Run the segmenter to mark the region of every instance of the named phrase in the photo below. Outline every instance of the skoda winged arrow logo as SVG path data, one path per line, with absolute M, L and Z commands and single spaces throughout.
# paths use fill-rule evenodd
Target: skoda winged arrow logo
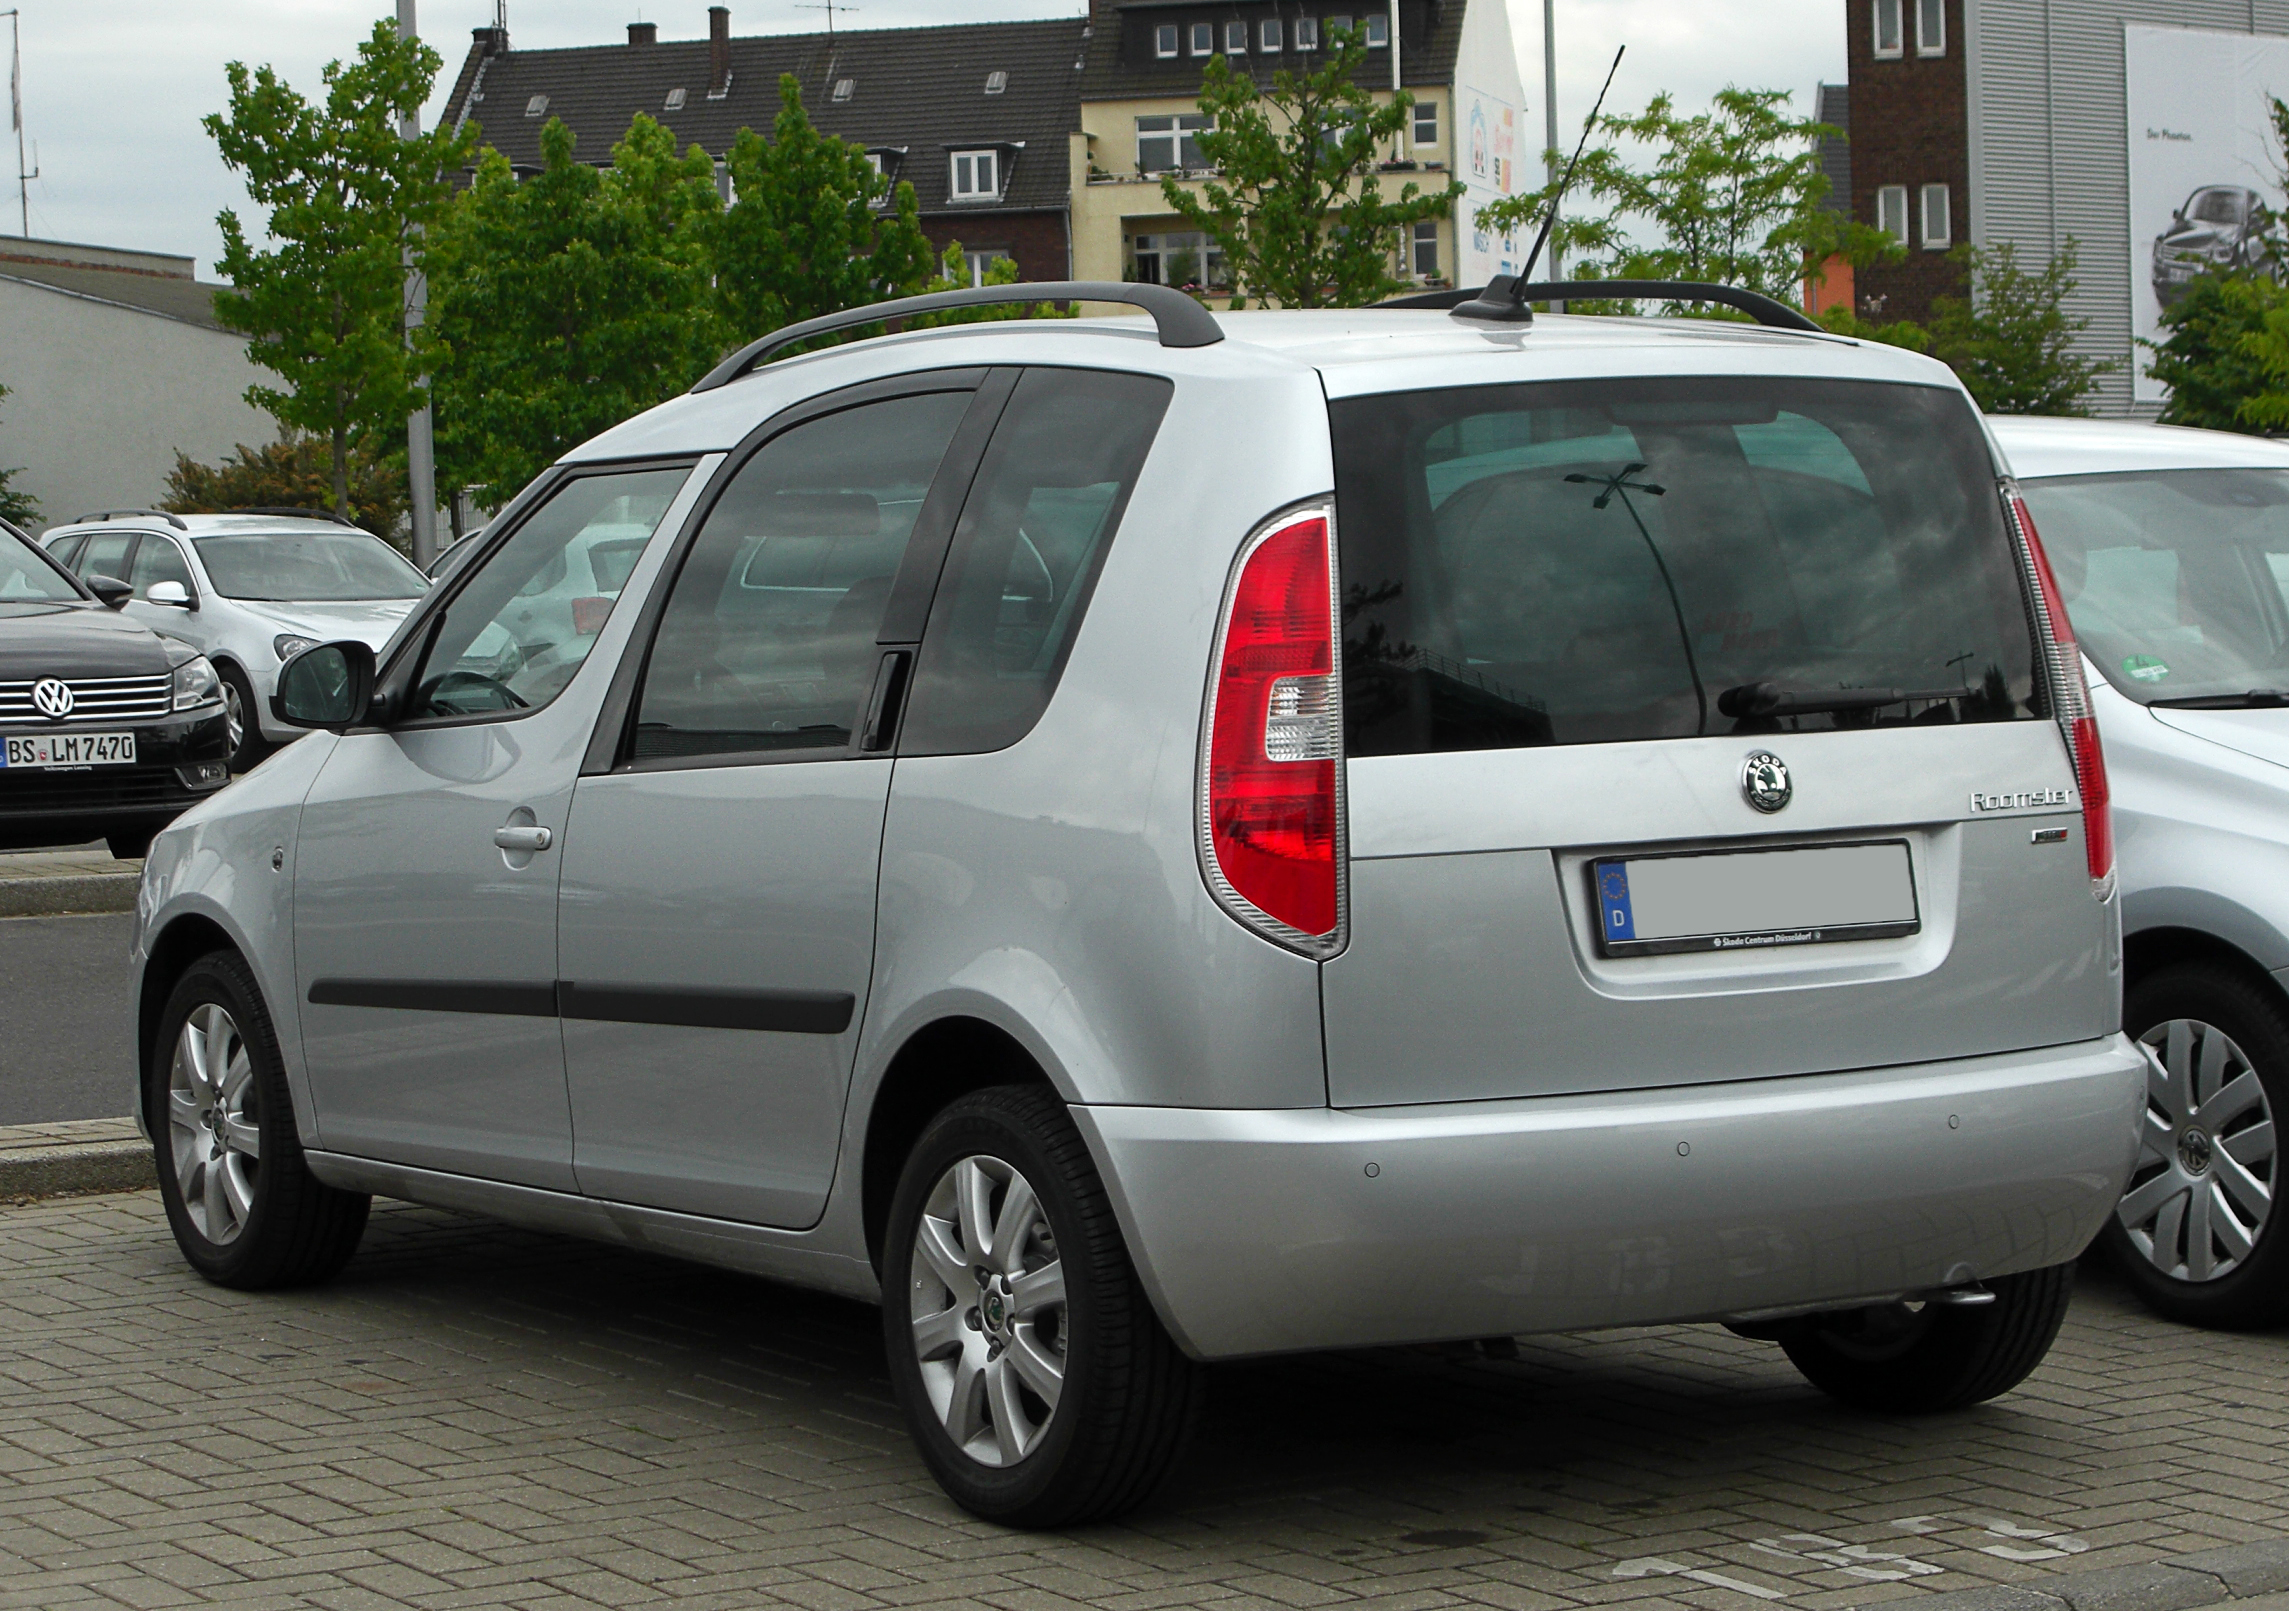
M 72 713 L 75 702 L 70 686 L 58 678 L 43 678 L 34 683 L 31 701 L 38 712 L 52 720 L 61 721 Z

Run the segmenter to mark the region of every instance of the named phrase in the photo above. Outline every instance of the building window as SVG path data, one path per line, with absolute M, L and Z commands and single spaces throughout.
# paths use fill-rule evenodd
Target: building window
M 1006 91 L 1008 79 L 1007 71 L 997 70 L 988 74 L 985 82 L 984 91 L 985 95 L 1000 95 Z
M 989 200 L 998 197 L 1000 189 L 998 177 L 999 153 L 994 150 L 955 151 L 951 157 L 952 176 L 951 195 L 954 200 Z
M 1916 15 L 1916 39 L 1917 55 L 1924 57 L 1944 56 L 1946 46 L 1944 0 L 1917 0 Z
M 1928 250 L 1943 250 L 1951 246 L 1951 224 L 1949 186 L 1943 184 L 1926 184 L 1920 190 L 1922 246 Z
M 1282 22 L 1276 18 L 1264 20 L 1260 28 L 1260 47 L 1263 52 L 1269 54 L 1277 54 L 1283 50 L 1283 31 Z
M 983 286 L 994 263 L 1010 256 L 1006 248 L 965 249 L 962 255 L 969 278 L 969 284 L 973 287 Z
M 1138 282 L 1179 286 L 1222 286 L 1228 283 L 1222 250 L 1213 237 L 1199 232 L 1172 232 L 1155 234 L 1138 234 L 1133 238 L 1134 276 Z
M 1903 186 L 1886 186 L 1878 189 L 1876 197 L 1876 226 L 1904 246 L 1909 241 L 1907 189 Z
M 1248 24 L 1244 21 L 1234 21 L 1226 23 L 1225 34 L 1225 50 L 1227 54 L 1244 55 L 1248 50 Z
M 1436 102 L 1427 101 L 1417 101 L 1413 108 L 1412 139 L 1415 146 L 1435 146 L 1438 142 L 1438 110 Z
M 1371 49 L 1387 48 L 1389 42 L 1387 14 L 1371 13 L 1364 18 L 1367 45 Z
M 676 87 L 667 92 L 664 103 L 664 109 L 671 112 L 683 109 L 686 103 L 687 91 L 685 87 Z
M 1902 55 L 1902 37 L 1903 31 L 1902 0 L 1872 0 L 1873 12 L 1873 43 L 1874 55 L 1879 58 L 1896 58 Z
M 1179 27 L 1173 23 L 1156 26 L 1155 33 L 1155 56 L 1160 59 L 1171 59 L 1179 56 Z
M 1189 43 L 1190 54 L 1195 57 L 1204 57 L 1214 53 L 1214 23 L 1200 22 L 1191 25 Z
M 1350 32 L 1353 20 L 1349 14 L 1337 14 L 1329 16 L 1325 19 L 1328 29 L 1332 32 Z
M 1196 114 L 1140 117 L 1136 118 L 1139 173 L 1146 174 L 1174 171 L 1199 171 L 1210 167 L 1197 143 L 1197 134 L 1215 127 L 1213 117 Z
M 526 118 L 536 118 L 545 114 L 549 104 L 549 97 L 545 94 L 537 94 L 530 97 L 524 112 Z
M 1440 272 L 1438 227 L 1436 221 L 1426 220 L 1414 224 L 1412 246 L 1412 271 L 1416 276 L 1427 279 L 1439 277 Z
M 1311 17 L 1298 18 L 1295 24 L 1295 49 L 1301 53 L 1316 50 L 1318 43 L 1318 20 Z
M 830 98 L 836 103 L 850 102 L 855 93 L 855 79 L 846 77 L 835 81 Z

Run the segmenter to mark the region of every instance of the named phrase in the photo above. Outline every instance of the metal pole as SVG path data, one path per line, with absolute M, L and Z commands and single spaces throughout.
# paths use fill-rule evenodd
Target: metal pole
M 436 554 L 435 530 L 437 503 L 435 479 L 432 409 L 426 404 L 408 418 L 408 460 L 411 533 L 414 563 L 426 570 Z M 405 248 L 406 283 L 405 321 L 409 342 L 425 319 L 426 281 L 415 265 L 411 242 Z M 397 0 L 397 26 L 403 40 L 417 40 L 416 0 Z M 418 108 L 413 108 L 400 121 L 400 136 L 411 142 L 421 133 Z
M 1557 105 L 1557 84 L 1554 36 L 1554 0 L 1544 0 L 1545 111 L 1546 115 L 1546 180 L 1554 188 L 1559 178 L 1559 127 Z M 1563 279 L 1562 250 L 1555 238 L 1556 199 L 1552 205 L 1553 237 L 1550 247 L 1550 279 Z M 1564 312 L 1564 303 L 1553 304 L 1555 311 Z
M 21 19 L 19 10 L 11 9 L 5 13 L 12 21 L 12 48 L 10 88 L 12 121 L 18 144 L 19 161 L 20 234 L 29 240 L 28 207 L 28 180 L 37 174 L 26 166 L 25 141 L 21 103 L 21 50 L 20 41 Z
M 1392 86 L 1395 99 L 1403 90 L 1399 7 L 1398 0 L 1389 0 L 1388 15 L 1389 46 L 1392 66 Z M 1412 157 L 1412 119 L 1402 121 L 1399 132 L 1398 153 L 1402 161 Z

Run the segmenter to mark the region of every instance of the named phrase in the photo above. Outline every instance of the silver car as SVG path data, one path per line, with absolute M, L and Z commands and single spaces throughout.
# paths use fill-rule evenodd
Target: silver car
M 2161 1312 L 2206 1325 L 2261 1325 L 2289 1317 L 2289 1234 L 2279 1229 L 2275 1115 L 2289 1112 L 2289 715 L 2289 447 L 2248 436 L 2116 422 L 1999 418 L 1992 424 L 2024 489 L 2088 665 L 2115 792 L 2126 947 L 2125 1029 L 2156 1053 L 2141 1149 L 2132 1184 L 2103 1239 L 2135 1287 Z
M 2041 1360 L 2065 1311 L 2074 1261 L 2112 1212 L 2135 1152 L 2147 1061 L 2119 1032 L 2120 948 L 2102 768 L 2064 618 L 2038 586 L 1988 436 L 1948 370 L 1909 353 L 1753 325 L 1563 317 L 1496 325 L 1419 310 L 1213 315 L 1162 287 L 1062 287 L 1063 295 L 1143 304 L 1153 320 L 1014 321 L 867 339 L 753 368 L 756 352 L 577 450 L 512 502 L 381 652 L 329 644 L 284 668 L 280 714 L 320 730 L 163 834 L 148 860 L 134 940 L 145 1118 L 180 1247 L 209 1279 L 252 1289 L 325 1279 L 352 1255 L 373 1193 L 674 1253 L 882 1304 L 891 1378 L 926 1464 L 961 1505 L 1017 1525 L 1065 1524 L 1137 1504 L 1171 1466 L 1198 1401 L 1203 1360 L 1566 1329 L 1704 1320 L 1777 1343 L 1820 1389 L 1887 1412 L 1958 1408 L 2008 1390 Z M 564 556 L 635 528 L 642 550 L 546 654 L 490 646 Z
M 369 533 L 327 516 L 290 511 L 176 515 L 125 510 L 50 529 L 44 545 L 79 576 L 111 575 L 132 585 L 125 613 L 162 634 L 188 642 L 208 656 L 222 678 L 233 743 L 232 770 L 245 772 L 275 745 L 302 735 L 269 713 L 278 670 L 288 657 L 320 642 L 352 638 L 379 647 L 429 586 L 426 578 L 394 549 Z

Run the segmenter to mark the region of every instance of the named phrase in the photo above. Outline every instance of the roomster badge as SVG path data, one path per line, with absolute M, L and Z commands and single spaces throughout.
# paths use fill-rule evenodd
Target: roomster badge
M 1741 786 L 1746 800 L 1754 809 L 1767 814 L 1778 812 L 1789 804 L 1794 791 L 1788 767 L 1777 755 L 1762 750 L 1748 755 L 1742 763 Z

